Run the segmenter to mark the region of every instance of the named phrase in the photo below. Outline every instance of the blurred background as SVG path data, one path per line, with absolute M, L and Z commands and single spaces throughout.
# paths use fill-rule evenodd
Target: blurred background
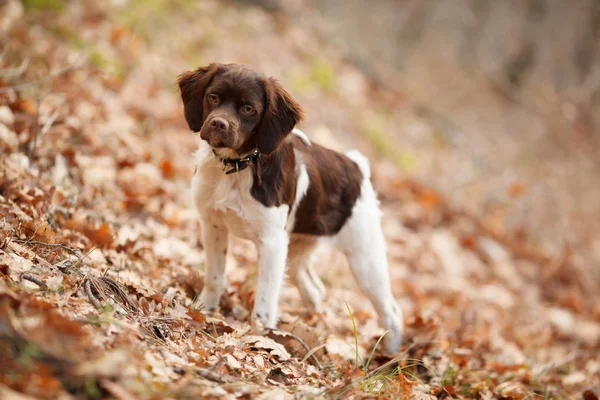
M 506 2 L 487 0 L 380 0 L 376 1 L 258 0 L 219 2 L 208 1 L 126 0 L 69 3 L 59 0 L 2 1 L 5 33 L 15 13 L 42 11 L 51 35 L 68 43 L 125 90 L 124 96 L 136 97 L 136 89 L 127 85 L 145 72 L 147 80 L 170 86 L 181 71 L 214 61 L 248 63 L 282 80 L 309 111 L 305 128 L 319 131 L 346 146 L 354 143 L 370 149 L 404 174 L 432 186 L 456 203 L 492 223 L 498 231 L 519 235 L 520 240 L 558 256 L 568 250 L 599 263 L 600 171 L 600 4 L 593 0 L 529 0 Z M 5 61 L 23 62 L 16 49 L 2 42 Z M 91 28 L 103 24 L 107 38 Z
M 496 221 L 498 228 L 526 234 L 527 240 L 555 253 L 574 246 L 599 260 L 600 178 L 600 3 L 593 0 L 562 1 L 536 0 L 501 2 L 489 0 L 386 0 L 367 2 L 358 0 L 340 1 L 287 1 L 265 0 L 252 2 L 286 13 L 294 23 L 315 31 L 343 59 L 360 70 L 374 86 L 391 94 L 391 100 L 381 102 L 367 115 L 361 115 L 362 134 L 371 138 L 377 148 L 405 172 L 439 189 L 457 203 Z
M 456 389 L 476 398 L 577 398 L 594 399 L 600 387 L 600 305 L 597 288 L 600 281 L 600 5 L 597 0 L 337 0 L 0 0 L 0 282 L 15 301 L 0 304 L 0 319 L 45 315 L 58 304 L 64 319 L 31 325 L 18 335 L 26 343 L 33 342 L 76 365 L 92 350 L 98 355 L 115 346 L 129 349 L 139 345 L 154 350 L 151 369 L 144 357 L 126 359 L 140 381 L 160 383 L 154 390 L 183 390 L 172 367 L 202 366 L 245 380 L 248 376 L 219 362 L 230 347 L 219 348 L 185 323 L 201 285 L 204 256 L 198 236 L 199 224 L 188 198 L 197 139 L 185 124 L 176 83 L 178 74 L 214 62 L 244 63 L 280 80 L 307 111 L 301 127 L 313 140 L 337 150 L 360 149 L 371 158 L 375 186 L 382 201 L 392 284 L 406 317 L 405 353 L 416 363 L 404 378 L 420 380 L 425 392 L 442 397 Z M 299 309 L 299 299 L 293 286 L 283 291 L 282 318 L 290 325 L 303 324 L 312 346 L 327 346 L 327 360 L 338 364 L 318 376 L 307 370 L 289 378 L 288 386 L 344 387 L 348 373 L 363 376 L 353 357 L 375 347 L 381 333 L 369 304 L 359 295 L 342 258 L 325 253 L 316 265 L 329 290 L 326 309 L 319 315 Z M 123 317 L 111 312 L 76 345 L 60 327 L 98 315 L 93 296 L 79 290 L 90 277 L 110 278 L 148 309 L 127 316 L 138 325 L 169 318 L 179 321 L 169 346 L 156 345 L 144 332 L 107 334 L 104 327 Z M 243 324 L 253 303 L 256 253 L 247 242 L 233 240 L 228 257 L 230 285 L 222 303 L 222 323 Z M 38 373 L 23 367 L 14 334 L 4 344 L 24 379 L 0 382 L 48 398 L 59 398 L 29 378 Z M 353 308 L 361 334 L 357 340 L 346 307 Z M 247 346 L 237 343 L 243 368 L 254 363 L 245 359 Z M 134 393 L 145 393 L 125 378 L 119 382 Z M 90 255 L 82 264 L 72 256 L 79 251 Z M 64 381 L 61 370 L 45 374 Z M 162 356 L 167 347 L 178 359 Z

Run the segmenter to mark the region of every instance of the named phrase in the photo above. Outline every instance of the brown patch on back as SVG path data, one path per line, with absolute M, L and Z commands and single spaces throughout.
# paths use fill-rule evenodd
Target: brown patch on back
M 274 152 L 268 156 L 260 155 L 257 165 L 253 166 L 254 180 L 251 193 L 254 198 L 267 207 L 278 206 L 284 204 L 293 205 L 296 196 L 297 178 L 295 173 L 296 157 L 293 150 L 300 152 L 309 178 L 309 186 L 296 211 L 293 233 L 313 235 L 333 235 L 339 232 L 352 213 L 353 208 L 360 194 L 363 175 L 356 163 L 346 156 L 314 143 L 308 145 L 299 137 L 292 135 Z
M 354 206 L 360 194 L 363 175 L 356 163 L 346 156 L 314 143 L 307 145 L 301 138 L 294 136 L 291 141 L 296 149 L 301 152 L 309 178 L 309 185 L 307 193 L 300 203 L 296 212 L 294 233 L 317 235 L 334 235 L 340 230 L 351 215 Z

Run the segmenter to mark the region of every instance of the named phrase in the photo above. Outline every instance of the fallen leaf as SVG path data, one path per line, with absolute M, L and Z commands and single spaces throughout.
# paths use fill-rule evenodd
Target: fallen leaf
M 100 358 L 87 361 L 79 365 L 76 371 L 79 375 L 109 378 L 114 377 L 119 377 L 123 375 L 125 366 L 128 365 L 131 359 L 131 353 L 124 349 L 118 349 L 105 354 Z
M 240 370 L 243 368 L 241 364 L 230 354 L 226 354 L 225 358 L 227 363 L 227 364 L 232 371 Z
M 250 335 L 243 338 L 244 343 L 258 349 L 265 350 L 273 356 L 277 358 L 281 361 L 285 361 L 290 359 L 291 357 L 287 350 L 283 346 L 272 339 L 267 337 L 254 335 Z

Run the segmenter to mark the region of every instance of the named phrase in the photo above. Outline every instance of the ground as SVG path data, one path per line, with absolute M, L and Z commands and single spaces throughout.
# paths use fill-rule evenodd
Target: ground
M 286 17 L 239 3 L 209 1 L 172 6 L 164 0 L 145 2 L 105 2 L 9 1 L 1 5 L 0 32 L 3 38 L 0 68 L 0 392 L 3 398 L 317 398 L 478 398 L 487 399 L 572 398 L 597 399 L 600 392 L 600 312 L 595 277 L 566 247 L 558 258 L 526 245 L 518 234 L 507 234 L 492 217 L 481 220 L 401 171 L 403 154 L 385 142 L 386 137 L 364 135 L 360 117 L 398 99 L 373 87 L 363 75 L 310 33 L 286 23 Z M 382 203 L 393 289 L 405 314 L 406 334 L 402 351 L 389 357 L 378 347 L 381 336 L 373 310 L 357 289 L 340 255 L 324 249 L 315 267 L 329 289 L 325 308 L 320 314 L 302 306 L 295 288 L 288 285 L 283 293 L 280 329 L 268 333 L 248 326 L 256 276 L 256 253 L 250 243 L 234 239 L 228 257 L 228 285 L 218 313 L 210 317 L 190 307 L 201 289 L 204 257 L 198 221 L 189 200 L 192 155 L 199 139 L 186 128 L 175 83 L 178 73 L 215 60 L 245 62 L 282 80 L 304 106 L 309 118 L 303 127 L 311 139 L 342 151 L 356 146 L 371 157 L 375 184 Z M 514 197 L 524 188 L 510 187 Z

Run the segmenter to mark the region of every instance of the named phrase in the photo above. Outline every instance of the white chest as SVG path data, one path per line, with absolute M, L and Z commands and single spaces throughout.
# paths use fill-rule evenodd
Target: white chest
M 257 241 L 273 232 L 285 229 L 288 215 L 288 206 L 284 205 L 277 207 L 266 207 L 252 197 L 250 190 L 253 182 L 252 172 L 249 168 L 233 174 L 226 175 L 212 153 L 207 151 L 201 146 L 196 155 L 197 170 L 192 180 L 192 193 L 194 202 L 203 220 L 211 220 L 223 223 L 231 234 L 248 240 Z

